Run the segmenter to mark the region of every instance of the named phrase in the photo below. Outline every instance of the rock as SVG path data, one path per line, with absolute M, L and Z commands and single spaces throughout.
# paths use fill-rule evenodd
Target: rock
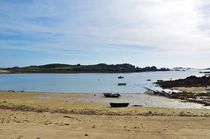
M 22 135 L 17 138 L 18 139 L 20 139 L 24 137 Z
M 71 125 L 68 123 L 63 124 L 66 126 L 67 126 Z
M 53 123 L 49 121 L 47 121 L 43 124 L 48 125 Z
M 47 121 L 46 123 L 43 124 L 48 125 Z
M 66 118 L 70 118 L 73 119 L 75 117 L 68 116 L 66 115 L 62 117 Z
M 85 136 L 88 136 L 88 134 L 85 134 Z

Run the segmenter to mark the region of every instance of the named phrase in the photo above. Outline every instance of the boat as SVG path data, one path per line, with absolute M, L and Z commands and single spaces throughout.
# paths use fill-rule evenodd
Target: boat
M 110 102 L 110 106 L 113 107 L 128 107 L 129 103 L 118 103 Z
M 125 77 L 122 76 L 118 76 L 118 79 L 123 79 Z
M 107 97 L 117 98 L 121 96 L 119 93 L 103 93 L 104 96 Z
M 118 83 L 118 86 L 126 86 L 126 83 Z

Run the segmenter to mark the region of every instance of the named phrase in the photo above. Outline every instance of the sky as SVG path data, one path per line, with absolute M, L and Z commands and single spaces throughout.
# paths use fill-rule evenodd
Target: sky
M 130 63 L 140 67 L 150 66 L 165 67 L 175 67 L 180 66 L 184 67 L 205 68 L 210 67 L 210 1 L 204 0 L 0 0 L 0 67 L 26 66 L 31 65 L 39 65 L 51 63 L 82 64 L 90 64 L 105 63 L 109 64 L 126 63 Z

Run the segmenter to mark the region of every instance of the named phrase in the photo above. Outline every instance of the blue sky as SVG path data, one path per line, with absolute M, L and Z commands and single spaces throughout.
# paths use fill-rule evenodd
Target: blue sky
M 210 3 L 205 0 L 111 0 L 32 0 L 0 0 L 0 67 L 23 66 L 45 64 L 50 63 L 87 64 L 106 63 L 110 64 L 123 63 L 130 63 L 141 67 L 154 65 L 160 67 L 175 67 L 177 66 L 201 68 L 210 67 Z

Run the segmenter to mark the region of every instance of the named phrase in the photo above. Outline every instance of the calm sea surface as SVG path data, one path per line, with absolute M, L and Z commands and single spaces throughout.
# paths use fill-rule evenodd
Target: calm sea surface
M 0 74 L 0 90 L 32 91 L 47 92 L 83 92 L 87 93 L 104 92 L 109 92 L 132 93 L 142 93 L 145 91 L 144 87 L 155 89 L 160 89 L 152 83 L 158 80 L 168 80 L 173 79 L 184 78 L 188 76 L 193 75 L 201 76 L 198 70 L 191 70 L 187 71 L 179 71 L 157 72 L 146 72 L 138 73 L 116 74 L 108 74 L 94 73 L 88 74 L 90 73 L 72 74 Z M 117 83 L 126 83 L 126 86 L 118 86 Z M 118 79 L 119 75 L 124 76 L 124 79 Z M 147 79 L 151 79 L 151 81 L 147 81 Z

